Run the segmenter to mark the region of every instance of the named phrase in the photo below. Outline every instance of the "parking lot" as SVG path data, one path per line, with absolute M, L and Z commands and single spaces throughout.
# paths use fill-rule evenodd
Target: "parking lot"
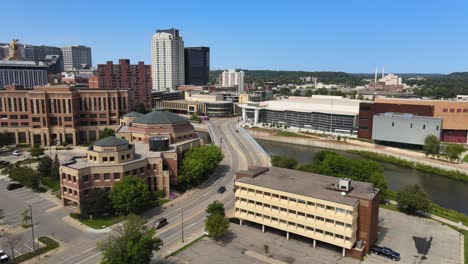
M 223 239 L 223 243 L 215 242 L 206 238 L 176 256 L 169 259 L 167 263 L 225 263 L 229 264 L 244 263 L 272 263 L 271 259 L 281 261 L 277 263 L 317 263 L 321 264 L 336 263 L 360 263 L 360 261 L 348 257 L 342 258 L 340 249 L 325 243 L 317 243 L 317 248 L 313 248 L 311 240 L 293 235 L 290 240 L 286 239 L 283 232 L 266 228 L 266 233 L 262 233 L 261 228 L 253 224 L 240 226 L 236 224 L 230 224 L 230 234 Z M 401 259 L 398 263 L 445 264 L 460 263 L 460 237 L 457 232 L 434 221 L 410 216 L 397 212 L 381 209 L 379 217 L 381 219 L 380 237 L 377 244 L 383 246 L 389 247 L 401 254 Z M 362 263 L 394 263 L 396 262 L 370 253 Z M 261 258 L 251 257 L 259 254 L 271 258 L 270 262 Z M 265 245 L 270 249 L 265 253 Z
M 460 257 L 461 249 L 459 233 L 443 225 L 438 222 L 418 217 L 412 217 L 398 212 L 382 209 L 381 208 L 379 218 L 383 219 L 381 222 L 380 235 L 377 245 L 389 247 L 401 254 L 401 259 L 400 263 L 409 263 L 440 264 L 438 263 L 451 264 L 460 263 Z M 381 256 L 371 254 L 363 263 L 395 263 Z

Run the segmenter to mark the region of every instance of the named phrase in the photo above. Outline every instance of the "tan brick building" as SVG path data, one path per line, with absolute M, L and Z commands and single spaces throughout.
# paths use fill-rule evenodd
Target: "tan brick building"
M 66 143 L 74 145 L 85 142 L 91 142 L 99 138 L 99 131 L 106 127 L 117 128 L 121 117 L 128 112 L 128 98 L 127 91 L 119 90 L 95 89 L 78 89 L 73 86 L 61 85 L 36 86 L 32 89 L 25 89 L 20 86 L 7 86 L 4 90 L 0 90 L 0 132 L 5 132 L 11 134 L 11 144 L 39 144 L 45 146 Z
M 79 205 L 82 197 L 88 194 L 90 189 L 101 188 L 109 192 L 115 182 L 126 176 L 136 176 L 141 178 L 148 184 L 151 191 L 163 190 L 169 194 L 171 184 L 177 184 L 178 168 L 185 152 L 191 148 L 202 143 L 195 130 L 188 120 L 175 114 L 161 110 L 152 112 L 145 115 L 133 112 L 126 115 L 121 120 L 122 124 L 116 132 L 116 136 L 103 139 L 95 142 L 83 155 L 63 164 L 60 168 L 63 205 L 72 203 Z
M 311 239 L 315 248 L 317 240 L 342 248 L 342 254 L 360 259 L 374 244 L 377 239 L 378 229 L 379 191 L 370 184 L 362 182 L 352 182 L 348 179 L 343 179 L 298 171 L 273 167 L 269 168 L 256 167 L 237 173 L 235 184 L 235 215 L 242 221 L 249 221 L 262 225 L 262 230 L 268 227 L 285 231 L 288 239 L 290 233 L 306 237 Z

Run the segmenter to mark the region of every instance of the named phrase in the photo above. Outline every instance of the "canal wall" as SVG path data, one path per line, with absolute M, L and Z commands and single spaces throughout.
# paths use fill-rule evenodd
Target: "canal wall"
M 389 147 L 381 146 L 376 147 L 375 145 L 364 142 L 349 143 L 326 139 L 299 137 L 291 137 L 277 136 L 261 131 L 257 131 L 249 129 L 245 129 L 253 138 L 271 141 L 308 146 L 344 151 L 353 150 L 366 151 L 395 157 L 404 160 L 438 168 L 446 170 L 459 171 L 463 173 L 468 173 L 468 169 L 465 164 L 449 164 L 436 160 L 424 157 L 424 154 L 420 153 L 409 154 L 410 151 Z

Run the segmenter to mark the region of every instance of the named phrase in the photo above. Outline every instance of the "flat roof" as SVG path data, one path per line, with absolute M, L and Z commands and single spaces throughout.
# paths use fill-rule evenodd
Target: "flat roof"
M 338 184 L 339 178 L 312 173 L 275 167 L 269 167 L 269 170 L 262 173 L 254 177 L 244 177 L 237 180 L 239 182 L 267 188 L 314 198 L 333 202 L 353 206 L 360 199 L 364 199 L 369 200 L 373 199 L 376 194 L 378 189 L 374 188 L 371 183 L 352 181 L 351 186 L 351 190 L 344 195 L 341 194 L 342 191 L 332 188 L 334 184 Z M 249 175 L 255 175 L 259 168 L 252 168 L 254 170 L 242 171 L 239 173 L 245 173 Z

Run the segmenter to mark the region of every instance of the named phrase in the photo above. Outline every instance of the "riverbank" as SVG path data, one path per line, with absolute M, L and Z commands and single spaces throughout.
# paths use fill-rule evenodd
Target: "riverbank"
M 245 129 L 253 138 L 257 139 L 300 145 L 344 151 L 360 151 L 374 153 L 400 159 L 402 161 L 408 162 L 443 170 L 457 172 L 468 175 L 468 164 L 454 164 L 436 160 L 426 157 L 421 153 L 415 153 L 405 150 L 391 147 L 381 146 L 376 146 L 372 144 L 364 142 L 347 140 L 347 142 L 343 142 L 324 138 L 314 137 L 290 137 L 280 136 L 264 131 L 249 129 Z M 432 172 L 430 173 L 438 174 L 438 170 Z M 448 173 L 444 175 L 442 172 L 441 176 L 447 177 Z M 420 168 L 424 167 L 418 166 Z

